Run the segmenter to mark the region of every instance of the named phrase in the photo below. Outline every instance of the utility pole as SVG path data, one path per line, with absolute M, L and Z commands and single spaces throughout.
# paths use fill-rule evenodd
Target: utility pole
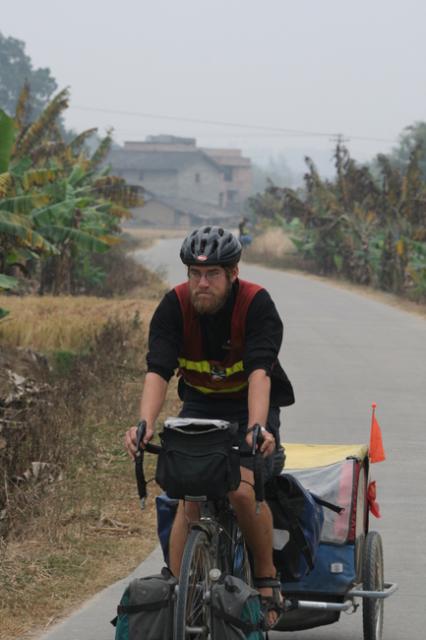
M 345 136 L 341 133 L 338 133 L 333 135 L 329 140 L 335 144 L 333 145 L 337 145 L 341 146 L 346 143 L 350 141 L 350 138 Z

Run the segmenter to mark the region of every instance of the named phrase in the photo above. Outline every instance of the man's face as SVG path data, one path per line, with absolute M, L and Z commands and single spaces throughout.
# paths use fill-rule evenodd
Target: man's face
M 230 274 L 226 272 L 224 268 L 219 266 L 197 266 L 188 267 L 189 288 L 191 301 L 197 312 L 201 314 L 214 314 L 223 306 L 229 294 L 232 284 L 238 276 L 238 267 L 233 268 Z

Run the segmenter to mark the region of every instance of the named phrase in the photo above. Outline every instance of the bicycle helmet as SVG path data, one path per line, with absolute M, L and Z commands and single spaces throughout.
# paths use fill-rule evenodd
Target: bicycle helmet
M 180 253 L 180 258 L 185 265 L 217 265 L 224 266 L 237 263 L 240 258 L 242 250 L 241 242 L 229 231 L 219 226 L 204 226 L 191 232 L 185 239 L 182 245 Z

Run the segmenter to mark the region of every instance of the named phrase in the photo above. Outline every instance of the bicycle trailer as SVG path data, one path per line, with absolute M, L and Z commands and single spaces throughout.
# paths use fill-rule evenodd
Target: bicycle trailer
M 364 640 L 381 640 L 383 627 L 383 601 L 397 590 L 397 583 L 384 582 L 382 541 L 379 532 L 369 531 L 369 512 L 377 513 L 378 507 L 375 501 L 375 484 L 369 482 L 369 466 L 368 447 L 364 445 L 285 444 L 286 456 L 285 472 L 294 475 L 304 487 L 326 501 L 344 507 L 340 513 L 330 509 L 324 509 L 324 522 L 315 564 L 312 571 L 297 581 L 282 582 L 282 590 L 290 609 L 283 614 L 274 630 L 281 631 L 301 630 L 337 622 L 342 611 L 354 611 L 362 599 Z

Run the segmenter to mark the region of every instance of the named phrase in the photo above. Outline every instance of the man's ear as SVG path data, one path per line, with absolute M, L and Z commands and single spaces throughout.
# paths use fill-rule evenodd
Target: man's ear
M 238 277 L 239 273 L 239 266 L 237 265 L 233 268 L 231 276 L 231 280 L 232 284 Z

